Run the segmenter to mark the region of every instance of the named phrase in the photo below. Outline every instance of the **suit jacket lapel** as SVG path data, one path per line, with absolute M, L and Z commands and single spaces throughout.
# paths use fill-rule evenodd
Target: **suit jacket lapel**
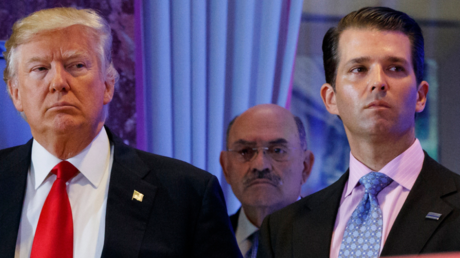
M 135 149 L 129 147 L 123 144 L 120 139 L 114 138 L 108 130 L 109 137 L 114 144 L 114 158 L 110 178 L 106 214 L 105 237 L 102 257 L 138 257 L 145 230 L 153 205 L 157 187 L 148 183 L 142 179 L 149 172 L 148 168 L 138 156 Z M 143 195 L 142 202 L 132 198 L 133 194 L 135 190 Z
M 297 219 L 294 220 L 293 231 L 293 257 L 329 257 L 331 240 L 337 214 L 342 194 L 345 184 L 348 180 L 349 172 L 347 171 L 344 175 L 332 185 L 316 194 L 317 195 L 313 202 L 308 202 L 306 206 L 298 215 Z
M 32 140 L 31 140 L 25 145 L 20 146 L 4 157 L 0 163 L 0 196 L 2 196 L 2 200 L 0 202 L 0 258 L 7 257 L 14 257 L 15 250 L 21 215 L 27 182 L 27 174 L 30 164 Z
M 238 224 L 239 216 L 239 215 L 241 211 L 241 207 L 240 207 L 235 214 L 231 215 L 229 218 L 232 225 L 232 227 L 235 234 L 236 232 Z
M 381 255 L 408 254 L 413 254 L 420 253 L 423 248 L 436 229 L 453 210 L 450 205 L 443 201 L 442 197 L 457 190 L 454 182 L 451 178 L 450 174 L 444 172 L 443 168 L 433 160 L 425 153 L 425 160 L 421 171 L 402 208 L 395 221 L 389 234 L 383 249 Z M 425 218 L 429 211 L 443 214 L 439 220 L 431 220 Z

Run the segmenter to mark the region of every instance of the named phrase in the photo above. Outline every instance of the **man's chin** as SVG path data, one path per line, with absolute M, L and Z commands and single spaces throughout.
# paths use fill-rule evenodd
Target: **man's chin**
M 56 134 L 60 135 L 67 134 L 77 134 L 82 131 L 85 131 L 85 123 L 81 121 L 77 117 L 70 115 L 60 115 L 56 117 L 55 117 L 49 126 L 49 130 Z
M 279 196 L 276 197 L 272 196 L 266 196 L 265 198 L 259 197 L 259 199 L 254 198 L 246 202 L 247 206 L 262 208 L 275 209 L 279 208 L 282 202 L 283 201 L 279 200 Z
M 281 194 L 278 188 L 273 186 L 272 184 L 256 184 L 246 188 L 246 189 L 243 194 L 245 196 L 250 196 L 251 201 L 250 201 L 254 206 L 265 205 L 272 205 L 272 204 L 277 202 L 277 201 L 281 195 Z

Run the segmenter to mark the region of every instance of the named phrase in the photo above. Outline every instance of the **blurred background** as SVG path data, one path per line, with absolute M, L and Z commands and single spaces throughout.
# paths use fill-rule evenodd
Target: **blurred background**
M 129 145 L 151 152 L 184 160 L 210 172 L 219 178 L 226 198 L 229 213 L 233 213 L 240 206 L 222 175 L 218 159 L 221 150 L 225 149 L 225 130 L 230 119 L 253 105 L 264 103 L 275 103 L 288 108 L 306 124 L 309 147 L 316 157 L 313 173 L 301 191 L 304 196 L 323 188 L 336 180 L 348 168 L 349 148 L 341 122 L 326 111 L 319 95 L 319 89 L 325 81 L 322 65 L 321 43 L 325 32 L 347 14 L 364 6 L 386 6 L 408 13 L 421 25 L 425 37 L 426 79 L 430 85 L 428 105 L 424 112 L 417 117 L 417 136 L 428 153 L 449 169 L 460 172 L 460 42 L 460 0 L 407 0 L 403 1 L 327 0 L 201 0 L 160 0 L 156 1 L 140 0 L 18 0 L 0 2 L 0 49 L 11 33 L 12 24 L 17 20 L 39 9 L 62 6 L 96 9 L 109 21 L 113 30 L 113 61 L 121 76 L 106 125 Z M 2 80 L 0 84 L 0 149 L 22 144 L 31 138 L 30 130 L 14 109 Z M 4 70 L 5 60 L 0 58 L 0 70 Z

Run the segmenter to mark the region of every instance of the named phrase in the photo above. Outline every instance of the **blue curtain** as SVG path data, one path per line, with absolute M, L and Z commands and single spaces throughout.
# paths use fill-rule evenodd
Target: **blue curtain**
M 8 94 L 6 85 L 3 80 L 0 80 L 0 149 L 1 149 L 18 145 L 23 144 L 28 141 L 31 137 L 30 129 L 27 123 L 21 118 L 19 114 L 16 110 Z M 5 69 L 6 63 L 1 54 L 5 50 L 3 41 L 0 41 L 0 70 L 3 76 L 3 70 Z
M 225 133 L 228 122 L 234 117 L 254 105 L 264 103 L 276 103 L 282 106 L 288 106 L 289 93 L 302 8 L 302 0 L 227 0 L 157 1 L 140 0 L 136 2 L 136 11 L 140 18 L 136 24 L 141 32 L 137 39 L 136 69 L 137 105 L 137 141 L 139 147 L 151 152 L 183 160 L 208 171 L 218 177 L 226 196 L 229 213 L 234 212 L 240 205 L 224 180 L 219 162 L 219 154 L 225 147 Z

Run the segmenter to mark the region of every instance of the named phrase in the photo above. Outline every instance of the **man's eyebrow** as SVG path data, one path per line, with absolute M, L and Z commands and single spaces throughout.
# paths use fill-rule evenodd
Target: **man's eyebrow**
M 76 50 L 74 51 L 69 51 L 62 54 L 63 59 L 69 59 L 82 57 L 86 59 L 90 58 L 89 57 L 86 53 L 81 51 Z M 53 58 L 49 56 L 38 57 L 40 56 L 36 56 L 31 58 L 25 62 L 28 64 L 36 62 L 46 62 L 51 60 Z
M 41 62 L 48 61 L 50 58 L 47 56 L 43 57 L 33 57 L 28 60 L 27 61 L 26 63 L 28 64 L 36 62 Z
M 78 50 L 71 50 L 73 51 L 68 51 L 63 53 L 62 55 L 64 59 L 68 59 L 81 57 L 88 58 L 88 54 L 85 52 Z
M 369 62 L 371 59 L 372 58 L 364 56 L 366 57 L 362 57 L 354 58 L 348 61 L 347 64 L 359 64 L 367 62 Z M 393 56 L 389 56 L 384 58 L 387 61 L 395 63 L 401 63 L 405 64 L 409 62 L 404 58 Z
M 282 138 L 280 138 L 267 142 L 271 145 L 282 144 L 288 144 L 288 141 L 286 139 Z M 241 139 L 239 140 L 234 142 L 233 144 L 242 145 L 257 145 L 257 143 L 253 141 L 248 141 Z
M 394 63 L 401 63 L 406 64 L 409 62 L 404 58 L 403 58 L 392 56 L 390 56 L 385 59 L 388 61 Z
M 270 145 L 283 144 L 288 144 L 288 141 L 287 140 L 283 138 L 280 138 L 269 142 Z
M 232 144 L 243 145 L 256 145 L 256 142 L 247 141 L 242 139 L 241 139 L 237 141 Z
M 362 57 L 354 58 L 348 61 L 347 64 L 359 64 L 367 62 L 369 62 L 371 58 L 364 56 L 366 57 Z

